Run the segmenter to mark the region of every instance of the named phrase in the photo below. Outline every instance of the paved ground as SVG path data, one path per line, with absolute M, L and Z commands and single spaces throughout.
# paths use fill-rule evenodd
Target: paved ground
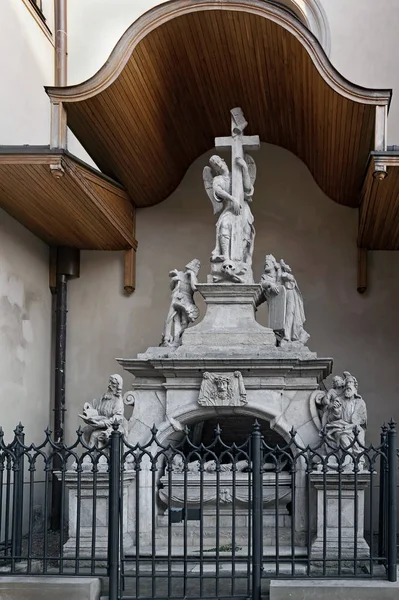
M 201 583 L 199 578 L 193 578 L 188 580 L 186 588 L 184 590 L 183 579 L 173 578 L 168 587 L 168 579 L 162 576 L 156 577 L 155 582 L 150 576 L 145 578 L 140 578 L 139 590 L 139 597 L 150 598 L 165 598 L 170 597 L 177 600 L 203 597 L 204 599 L 209 598 L 231 599 L 236 597 L 243 599 L 249 596 L 246 579 L 236 580 L 234 590 L 232 587 L 232 582 L 231 578 L 220 580 L 218 590 L 216 587 L 216 580 L 212 578 L 203 579 L 201 590 Z M 134 576 L 126 578 L 125 583 L 124 596 L 137 598 L 136 579 Z M 265 600 L 269 597 L 268 594 L 269 583 L 266 579 L 263 586 L 262 596 Z M 108 581 L 105 577 L 102 581 L 102 595 L 108 596 Z

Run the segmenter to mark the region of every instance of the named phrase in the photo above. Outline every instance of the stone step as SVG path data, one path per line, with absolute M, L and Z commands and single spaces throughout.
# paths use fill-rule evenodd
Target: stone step
M 65 577 L 61 576 L 55 577 L 34 575 L 34 577 L 24 575 L 22 576 L 2 576 L 0 579 L 0 599 L 5 600 L 53 600 L 55 597 L 58 600 L 69 600 L 72 598 L 78 600 L 99 600 L 101 591 L 100 579 L 93 577 L 89 578 L 81 577 Z
M 183 526 L 178 528 L 172 528 L 171 532 L 171 541 L 172 545 L 178 544 L 183 545 L 185 538 L 190 547 L 197 546 L 199 549 L 201 537 L 199 529 L 193 529 L 187 528 L 186 532 Z M 231 530 L 221 530 L 217 536 L 214 528 L 204 528 L 202 532 L 202 540 L 204 546 L 214 546 L 228 543 L 232 544 L 233 536 Z M 234 538 L 236 545 L 241 545 L 248 546 L 248 538 L 251 544 L 252 536 L 249 537 L 248 530 L 236 529 Z M 276 544 L 276 532 L 274 528 L 263 528 L 262 532 L 263 544 L 267 546 Z M 155 541 L 157 548 L 159 544 L 167 546 L 169 537 L 169 532 L 167 528 L 159 528 L 155 534 Z M 279 544 L 290 544 L 292 536 L 291 533 L 291 528 L 280 527 L 278 530 L 278 538 Z M 151 538 L 142 536 L 141 543 L 151 543 Z
M 156 545 L 155 561 L 157 564 L 159 558 L 160 564 L 164 564 L 168 557 L 168 546 Z M 279 558 L 289 558 L 293 555 L 291 545 L 280 545 L 278 554 Z M 263 547 L 263 557 L 266 559 L 276 557 L 276 546 L 272 544 Z M 214 546 L 204 544 L 203 551 L 203 555 L 206 560 L 214 559 L 216 555 Z M 151 558 L 153 553 L 152 546 L 141 546 L 139 550 L 140 554 L 140 558 Z M 307 558 L 307 548 L 303 546 L 294 546 L 294 556 L 297 558 Z M 127 564 L 129 564 L 129 559 L 132 559 L 132 568 L 135 568 L 136 547 L 125 551 L 125 556 Z M 173 545 L 171 554 L 172 558 L 184 556 L 184 546 Z M 199 557 L 200 553 L 199 544 L 195 547 L 187 548 L 187 556 L 192 557 Z M 221 550 L 219 553 L 219 559 L 222 561 L 231 560 L 231 548 L 227 551 Z M 247 559 L 248 553 L 246 548 L 242 548 L 236 551 L 235 556 L 241 560 Z M 172 563 L 177 565 L 177 560 Z
M 218 521 L 215 515 L 204 515 L 202 521 L 203 527 L 211 527 L 215 528 L 218 523 L 220 528 L 232 528 L 232 515 L 221 515 Z M 251 522 L 251 517 L 247 515 L 235 515 L 235 524 L 236 528 L 243 528 L 248 529 Z M 278 527 L 290 527 L 291 523 L 291 517 L 286 513 L 278 515 Z M 274 527 L 276 522 L 275 515 L 268 514 L 263 516 L 263 527 Z M 168 514 L 158 515 L 157 522 L 159 527 L 168 527 Z M 187 527 L 200 529 L 200 520 L 193 520 L 187 520 Z M 184 521 L 171 523 L 171 528 L 184 527 Z

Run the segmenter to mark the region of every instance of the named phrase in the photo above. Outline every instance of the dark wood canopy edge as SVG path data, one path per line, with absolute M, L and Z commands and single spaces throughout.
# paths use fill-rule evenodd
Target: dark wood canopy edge
M 175 0 L 156 7 L 141 17 L 123 35 L 106 63 L 92 78 L 81 84 L 64 88 L 46 88 L 54 106 L 53 119 L 60 115 L 60 104 L 66 109 L 68 124 L 102 171 L 122 183 L 137 206 L 150 206 L 162 201 L 177 187 L 189 165 L 200 155 L 213 146 L 214 138 L 225 133 L 229 126 L 229 110 L 234 106 L 241 105 L 250 124 L 250 133 L 260 133 L 261 140 L 287 148 L 304 161 L 325 193 L 335 201 L 350 206 L 357 206 L 368 156 L 371 150 L 384 150 L 386 146 L 386 118 L 392 91 L 366 89 L 349 82 L 334 69 L 317 40 L 291 13 L 264 0 Z
M 360 198 L 358 246 L 370 250 L 399 250 L 399 151 L 388 151 L 384 152 L 371 152 Z
M 0 146 L 0 206 L 46 243 L 52 246 L 67 246 L 82 249 L 105 250 L 119 250 L 136 249 L 137 243 L 134 233 L 135 225 L 135 209 L 123 187 L 118 183 L 87 165 L 66 151 L 53 149 L 43 146 Z

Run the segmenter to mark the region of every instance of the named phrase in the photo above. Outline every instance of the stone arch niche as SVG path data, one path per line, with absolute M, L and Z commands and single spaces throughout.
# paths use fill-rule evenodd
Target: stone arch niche
M 246 413 L 226 409 L 221 411 L 214 411 L 197 414 L 195 420 L 190 420 L 185 423 L 188 428 L 188 434 L 189 438 L 196 447 L 202 444 L 207 447 L 211 445 L 215 438 L 217 426 L 221 431 L 221 440 L 227 446 L 231 446 L 235 444 L 239 446 L 244 444 L 249 438 L 253 430 L 255 423 L 259 424 L 264 441 L 271 447 L 275 447 L 277 444 L 281 447 L 285 446 L 290 436 L 288 434 L 282 435 L 272 428 L 269 420 L 265 418 L 265 415 Z M 185 435 L 183 431 L 176 430 L 177 421 L 168 419 L 160 428 L 157 438 L 163 445 L 179 443 Z

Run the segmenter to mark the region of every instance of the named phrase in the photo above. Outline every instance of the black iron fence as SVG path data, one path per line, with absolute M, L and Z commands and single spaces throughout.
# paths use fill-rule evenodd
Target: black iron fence
M 116 426 L 102 449 L 86 446 L 80 431 L 74 444 L 69 446 L 54 442 L 48 430 L 41 445 L 26 445 L 22 425 L 16 428 L 13 441 L 7 445 L 0 433 L 0 569 L 3 573 L 108 576 L 110 600 L 134 598 L 251 598 L 259 600 L 263 581 L 270 578 L 315 577 L 383 577 L 395 582 L 397 571 L 397 474 L 398 463 L 395 423 L 383 427 L 379 446 L 364 445 L 360 432 L 354 429 L 347 444 L 331 445 L 328 434 L 323 434 L 317 447 L 303 447 L 294 431 L 286 444 L 271 446 L 265 442 L 257 422 L 243 444 L 225 444 L 221 430 L 217 426 L 212 442 L 206 445 L 194 443 L 189 429 L 180 433 L 178 441 L 162 442 L 154 428 L 145 444 L 130 444 Z M 59 527 L 55 531 L 52 510 L 55 485 L 58 489 Z

